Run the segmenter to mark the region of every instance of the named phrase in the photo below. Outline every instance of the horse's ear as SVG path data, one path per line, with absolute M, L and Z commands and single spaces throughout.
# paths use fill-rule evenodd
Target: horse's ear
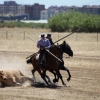
M 67 41 L 63 41 L 64 45 L 66 42 Z
M 63 41 L 63 44 L 65 45 L 69 44 L 65 42 L 67 41 Z

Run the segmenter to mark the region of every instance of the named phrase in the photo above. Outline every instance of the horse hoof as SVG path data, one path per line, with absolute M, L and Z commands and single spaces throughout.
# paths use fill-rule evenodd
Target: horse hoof
M 63 83 L 64 86 L 67 86 L 65 85 L 67 84 Z
M 55 83 L 58 82 L 58 79 L 53 79 L 54 84 Z
M 67 80 L 69 83 L 70 79 L 70 78 L 68 78 Z
M 53 79 L 54 84 L 55 83 L 58 82 L 58 79 Z
M 58 79 L 56 79 L 56 82 L 58 82 Z
M 56 81 L 57 80 L 53 79 L 53 82 L 56 83 Z

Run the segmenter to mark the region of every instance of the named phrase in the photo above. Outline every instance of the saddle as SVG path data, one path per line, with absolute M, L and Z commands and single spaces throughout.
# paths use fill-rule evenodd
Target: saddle
M 46 52 L 43 56 L 42 61 L 42 62 L 45 66 L 46 60 Z M 39 57 L 40 53 L 37 54 L 35 59 L 38 60 L 39 60 Z

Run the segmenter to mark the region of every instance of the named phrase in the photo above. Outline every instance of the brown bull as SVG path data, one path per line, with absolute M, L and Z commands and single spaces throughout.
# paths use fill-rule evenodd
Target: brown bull
M 25 82 L 25 81 L 30 78 L 27 77 L 18 70 L 1 70 L 0 73 L 0 79 L 1 87 L 10 86 L 21 86 L 22 84 L 21 83 Z

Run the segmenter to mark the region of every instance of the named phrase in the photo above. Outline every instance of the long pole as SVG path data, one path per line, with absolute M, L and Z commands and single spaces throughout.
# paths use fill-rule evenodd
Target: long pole
M 97 43 L 98 41 L 98 31 L 97 33 Z
M 77 31 L 75 31 L 67 35 L 56 41 L 53 43 L 56 43 L 61 40 L 71 35 Z M 79 30 L 80 29 L 76 30 L 79 31 Z
M 73 32 L 71 33 L 66 36 L 65 36 L 62 38 L 54 42 L 55 43 L 56 43 L 61 40 L 69 36 L 75 32 Z
M 61 62 L 63 62 L 61 60 L 49 51 L 50 50 L 45 49 L 49 54 L 50 52 L 50 54 Z M 30 37 L 29 36 L 30 39 L 36 43 L 37 43 L 35 40 Z

